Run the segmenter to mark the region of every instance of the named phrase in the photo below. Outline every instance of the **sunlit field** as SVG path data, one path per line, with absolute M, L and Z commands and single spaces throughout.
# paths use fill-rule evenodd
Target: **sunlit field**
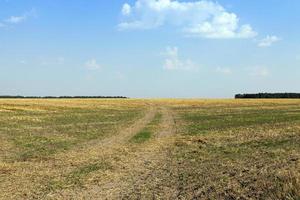
M 2 99 L 0 103 L 0 199 L 292 199 L 296 200 L 300 198 L 300 100 L 177 100 L 163 99 L 159 100 L 117 99 L 18 99 Z

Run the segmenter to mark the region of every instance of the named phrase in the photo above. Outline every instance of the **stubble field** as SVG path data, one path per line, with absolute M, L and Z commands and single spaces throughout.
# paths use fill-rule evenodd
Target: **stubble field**
M 300 199 L 300 100 L 184 100 L 92 99 L 6 99 L 0 101 L 0 199 L 292 199 Z

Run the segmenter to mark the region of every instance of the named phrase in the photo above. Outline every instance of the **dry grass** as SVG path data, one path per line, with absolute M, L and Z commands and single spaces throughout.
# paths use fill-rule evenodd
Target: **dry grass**
M 299 127 L 300 113 L 300 100 L 257 100 L 215 101 L 189 101 L 172 104 L 178 115 L 178 125 L 181 129 L 181 137 L 177 140 L 175 156 L 180 160 L 179 166 L 180 170 L 181 196 L 185 198 L 216 199 L 300 199 L 300 131 Z
M 56 180 L 67 177 L 75 171 L 82 171 L 79 170 L 95 162 L 92 154 L 81 156 L 80 154 L 85 149 L 92 147 L 94 141 L 102 141 L 107 138 L 116 137 L 120 132 L 120 130 L 125 129 L 136 120 L 144 115 L 145 110 L 148 103 L 144 101 L 126 100 L 27 100 L 0 100 L 0 108 L 12 111 L 0 113 L 0 121 L 1 149 L 0 164 L 1 162 L 0 175 L 0 199 L 31 198 L 37 198 L 42 196 L 54 189 L 65 186 L 56 185 Z M 67 181 L 66 187 L 76 183 Z M 86 170 L 82 170 L 87 176 Z M 39 119 L 33 121 L 30 119 Z M 79 176 L 81 179 L 85 176 Z
M 300 100 L 294 100 L 159 100 L 79 100 L 46 100 L 0 100 L 0 199 L 146 199 L 300 199 Z

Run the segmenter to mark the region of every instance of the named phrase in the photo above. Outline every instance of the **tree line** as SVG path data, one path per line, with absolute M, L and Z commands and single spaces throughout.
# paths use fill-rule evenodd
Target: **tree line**
M 125 99 L 128 97 L 120 96 L 23 96 L 19 95 L 15 96 L 11 95 L 0 95 L 0 99 L 10 98 L 17 99 L 102 99 L 107 98 L 112 99 Z
M 297 98 L 300 98 L 300 93 L 258 93 L 254 94 L 236 94 L 235 97 L 237 99 L 248 98 L 252 99 L 250 98 L 295 98 L 293 99 Z

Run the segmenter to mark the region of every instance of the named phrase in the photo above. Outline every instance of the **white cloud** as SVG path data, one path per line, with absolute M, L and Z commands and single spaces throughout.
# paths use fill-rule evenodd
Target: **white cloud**
M 270 70 L 269 72 L 268 68 L 264 67 L 260 67 L 256 66 L 258 67 L 254 67 L 250 69 L 249 70 L 250 73 L 248 74 L 255 77 L 266 77 L 270 75 Z
M 247 38 L 254 37 L 258 34 L 253 31 L 251 26 L 249 25 L 243 25 L 239 28 L 238 22 L 239 20 L 236 15 L 232 13 L 228 13 L 224 12 L 219 16 L 213 17 L 215 18 L 211 21 L 206 21 L 202 23 L 194 25 L 189 28 L 185 29 L 186 34 L 189 36 L 198 36 L 208 38 L 216 38 L 214 39 L 223 38 Z
M 165 52 L 164 54 L 166 57 L 163 68 L 167 70 L 185 70 L 187 71 L 192 70 L 196 70 L 197 68 L 197 67 L 190 59 L 182 60 L 179 57 L 178 52 L 178 48 L 176 47 L 167 47 Z
M 232 74 L 232 70 L 230 68 L 226 68 L 218 67 L 217 69 L 216 67 L 216 72 L 219 73 L 223 74 L 228 75 Z
M 258 46 L 261 47 L 268 47 L 270 46 L 274 43 L 280 41 L 280 40 L 281 39 L 276 36 L 270 36 L 268 35 L 267 37 L 259 41 Z
M 27 20 L 29 17 L 36 16 L 36 12 L 35 9 L 31 9 L 30 11 L 26 12 L 22 15 L 18 16 L 11 16 L 8 18 L 4 20 L 3 21 L 8 24 L 18 24 Z
M 96 70 L 101 68 L 101 66 L 97 63 L 96 59 L 92 59 L 88 60 L 85 64 L 86 69 L 91 70 Z
M 120 30 L 129 29 L 152 29 L 167 25 L 178 27 L 188 36 L 192 36 L 210 38 L 248 38 L 255 37 L 257 34 L 249 24 L 240 25 L 238 16 L 234 13 L 227 12 L 220 4 L 210 1 L 202 0 L 187 2 L 182 2 L 175 0 L 136 0 L 135 4 L 131 6 L 127 3 L 123 5 L 122 12 L 124 19 L 118 26 Z
M 24 15 L 22 16 L 12 16 L 5 20 L 4 21 L 8 23 L 17 24 L 22 22 L 26 20 L 27 17 Z
M 131 11 L 131 6 L 129 4 L 125 3 L 123 6 L 122 10 L 122 14 L 125 15 L 130 15 Z

